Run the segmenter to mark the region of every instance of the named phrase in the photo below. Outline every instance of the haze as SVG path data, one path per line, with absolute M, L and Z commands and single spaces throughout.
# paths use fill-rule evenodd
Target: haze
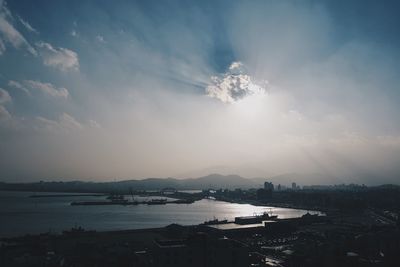
M 0 1 L 0 181 L 83 180 L 100 181 L 150 177 L 194 177 L 211 173 L 236 174 L 248 177 L 268 177 L 292 172 L 320 174 L 313 182 L 318 184 L 352 182 L 370 184 L 399 183 L 400 165 L 400 113 L 399 6 L 395 1 L 100 1 Z

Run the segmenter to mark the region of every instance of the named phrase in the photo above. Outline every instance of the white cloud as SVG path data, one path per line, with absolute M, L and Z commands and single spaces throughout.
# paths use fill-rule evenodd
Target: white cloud
M 11 118 L 11 116 L 9 112 L 8 112 L 6 108 L 0 105 L 0 120 L 6 120 L 10 118 Z
M 29 91 L 24 85 L 19 82 L 12 80 L 11 79 L 8 83 L 8 86 L 19 89 L 26 93 L 26 94 L 31 95 Z
M 64 113 L 60 116 L 59 121 L 60 125 L 68 129 L 82 129 L 83 127 L 75 118 L 70 115 L 66 113 Z
M 17 49 L 23 47 L 27 49 L 29 53 L 36 56 L 37 52 L 28 42 L 23 36 L 12 24 L 13 17 L 11 13 L 8 9 L 5 2 L 1 0 L 0 5 L 0 33 L 4 41 L 10 44 Z M 1 51 L 4 52 L 5 48 L 4 43 L 3 43 Z
M 2 39 L 0 37 L 0 55 L 1 55 L 5 52 L 6 48 L 4 43 Z
M 41 91 L 43 93 L 52 97 L 59 98 L 68 98 L 69 94 L 68 90 L 65 88 L 56 88 L 53 84 L 49 83 L 44 83 L 37 81 L 31 80 L 27 80 L 23 83 L 27 86 L 33 89 L 37 89 Z
M 218 99 L 225 103 L 232 103 L 244 98 L 249 95 L 260 94 L 265 93 L 265 88 L 268 83 L 263 81 L 264 85 L 260 85 L 256 84 L 248 74 L 245 74 L 245 70 L 243 64 L 240 62 L 233 62 L 230 66 L 228 72 L 218 76 L 211 76 L 212 84 L 206 87 L 206 94 L 211 97 Z
M 78 37 L 78 33 L 74 30 L 72 30 L 70 34 L 72 35 L 70 36 L 77 37 Z
M 29 23 L 21 18 L 19 15 L 18 18 L 21 23 L 28 31 L 33 32 L 37 34 L 39 33 L 36 29 L 31 26 L 30 23 Z
M 64 48 L 58 47 L 60 48 L 54 48 L 51 44 L 44 42 L 40 42 L 35 45 L 39 48 L 40 55 L 41 55 L 43 59 L 43 63 L 47 66 L 54 67 L 62 71 L 72 70 L 79 71 L 79 61 L 77 53 L 71 50 Z
M 52 97 L 59 98 L 68 98 L 69 94 L 69 92 L 66 88 L 60 87 L 62 88 L 56 88 L 53 84 L 49 83 L 44 83 L 39 81 L 29 80 L 24 80 L 23 82 L 13 81 L 15 80 L 11 80 L 8 82 L 8 86 L 19 89 L 25 92 L 26 94 L 31 95 L 30 89 L 31 91 L 32 89 L 41 91 L 44 94 Z
M 36 117 L 36 120 L 38 124 L 38 129 L 44 129 L 51 132 L 72 132 L 76 131 L 81 130 L 84 128 L 81 123 L 78 122 L 75 118 L 70 115 L 66 113 L 62 113 L 57 120 L 52 120 L 42 117 Z
M 0 105 L 0 122 L 3 121 L 9 120 L 11 118 L 11 114 L 8 111 L 4 106 Z M 5 90 L 1 89 L 0 90 L 0 103 L 4 103 L 2 101 L 2 93 L 3 91 L 7 92 Z M 11 97 L 10 100 L 8 100 L 9 101 L 11 101 Z M 8 96 L 9 98 L 9 95 Z M 7 99 L 6 101 L 7 102 Z
M 1 88 L 0 89 L 0 104 L 6 103 L 7 102 L 11 102 L 11 97 L 7 91 Z
M 242 70 L 244 66 L 243 65 L 241 62 L 232 62 L 230 66 L 229 65 L 229 70 L 232 71 L 238 71 Z

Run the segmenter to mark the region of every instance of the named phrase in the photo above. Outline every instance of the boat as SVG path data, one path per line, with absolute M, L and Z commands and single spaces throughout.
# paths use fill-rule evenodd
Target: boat
M 120 194 L 111 194 L 106 198 L 112 201 L 124 200 L 125 199 L 124 195 Z
M 243 225 L 248 224 L 254 224 L 261 223 L 266 220 L 272 220 L 277 219 L 278 216 L 276 215 L 270 215 L 266 212 L 262 213 L 264 214 L 250 216 L 236 217 L 234 222 L 237 224 Z
M 134 201 L 135 202 L 130 202 L 126 200 L 122 201 L 79 201 L 71 202 L 70 206 L 77 206 L 82 205 L 86 206 L 95 205 L 136 205 L 141 204 L 141 203 Z
M 220 220 L 215 218 L 212 220 L 206 221 L 202 224 L 205 225 L 215 225 L 224 224 L 228 223 L 228 220 L 227 219 L 223 220 Z
M 147 202 L 148 205 L 163 205 L 167 203 L 167 199 L 152 199 L 152 200 Z
M 191 204 L 195 202 L 193 199 L 177 199 L 179 200 L 172 201 L 172 203 L 179 204 Z
M 125 196 L 121 194 L 112 194 L 106 198 L 110 200 L 111 200 L 112 203 L 121 204 L 127 203 L 128 201 L 129 200 L 125 199 Z
M 106 198 L 110 201 L 80 201 L 76 202 L 76 201 L 71 203 L 72 206 L 83 205 L 135 205 L 140 204 L 136 201 L 133 201 L 129 202 L 123 195 L 119 195 L 112 194 Z

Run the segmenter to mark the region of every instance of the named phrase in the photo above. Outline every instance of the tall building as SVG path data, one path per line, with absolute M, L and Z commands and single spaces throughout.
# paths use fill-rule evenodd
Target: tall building
M 292 182 L 292 188 L 293 190 L 297 190 L 297 186 L 295 182 Z
M 272 182 L 267 182 L 267 180 L 264 184 L 264 189 L 269 191 L 273 191 L 274 189 L 274 184 L 273 186 Z

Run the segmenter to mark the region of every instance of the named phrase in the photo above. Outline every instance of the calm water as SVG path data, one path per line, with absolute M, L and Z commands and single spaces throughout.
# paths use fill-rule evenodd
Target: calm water
M 28 198 L 34 193 L 26 192 L 10 192 L 0 191 L 0 237 L 39 233 L 50 231 L 57 232 L 76 226 L 81 226 L 86 229 L 101 230 L 116 230 L 161 227 L 173 223 L 188 225 L 198 224 L 214 218 L 233 220 L 237 216 L 244 216 L 267 211 L 277 215 L 281 218 L 299 217 L 308 211 L 303 210 L 266 207 L 258 207 L 247 204 L 236 204 L 204 199 L 191 204 L 144 205 L 128 206 L 70 206 L 71 201 L 85 201 L 104 200 L 106 197 L 67 197 L 45 198 Z

